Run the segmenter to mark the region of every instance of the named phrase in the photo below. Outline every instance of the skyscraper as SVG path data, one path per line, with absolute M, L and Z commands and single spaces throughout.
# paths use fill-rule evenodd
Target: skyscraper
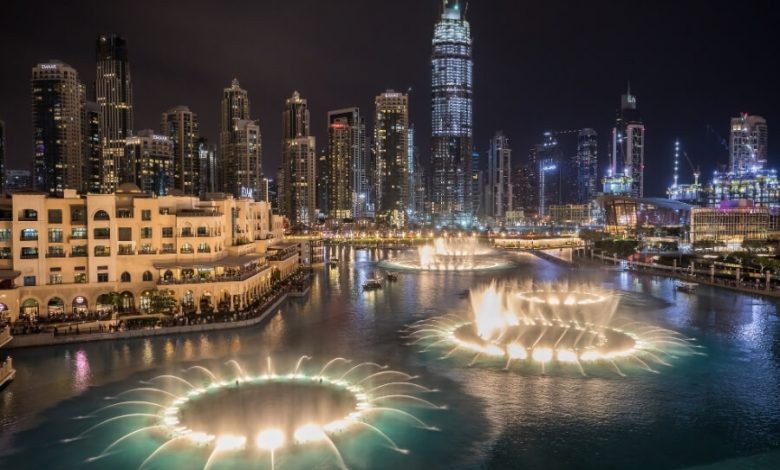
M 137 185 L 142 191 L 155 194 L 160 196 L 168 194 L 173 187 L 174 177 L 174 143 L 169 137 L 155 133 L 150 129 L 138 131 L 138 135 L 126 139 L 126 153 L 125 160 L 127 164 L 123 172 L 126 177 L 126 182 L 131 182 Z
M 5 193 L 5 182 L 6 174 L 5 170 L 6 154 L 5 131 L 5 122 L 0 119 L 0 194 Z
M 637 105 L 636 97 L 632 95 L 629 86 L 626 93 L 621 96 L 621 107 L 613 130 L 611 147 L 612 157 L 608 177 L 618 180 L 625 180 L 623 184 L 612 183 L 614 188 L 626 188 L 623 190 L 617 189 L 613 192 L 624 192 L 633 197 L 643 197 L 644 191 L 643 173 L 644 169 L 644 145 L 645 127 L 641 120 Z
M 375 99 L 374 141 L 376 164 L 376 217 L 381 217 L 391 225 L 399 227 L 404 225 L 406 221 L 406 211 L 409 191 L 408 168 L 408 141 L 409 137 L 408 100 L 407 94 L 389 90 L 378 95 Z
M 514 205 L 512 177 L 511 152 L 509 140 L 502 131 L 498 131 L 491 140 L 488 153 L 487 186 L 485 205 L 485 214 L 490 217 L 501 219 L 505 218 L 508 211 L 512 211 Z
M 365 216 L 368 193 L 368 188 L 366 176 L 367 171 L 365 122 L 357 107 L 328 111 L 328 146 L 325 166 L 321 169 L 326 175 L 325 183 L 328 217 L 337 220 L 347 218 L 360 218 Z
M 764 169 L 767 159 L 768 130 L 766 120 L 760 116 L 744 114 L 731 119 L 730 138 L 730 171 L 736 175 L 741 175 L 747 173 L 755 173 Z
M 287 217 L 292 226 L 308 226 L 316 223 L 316 145 L 315 138 L 310 135 L 310 117 L 306 98 L 302 98 L 296 90 L 291 97 L 287 99 L 283 113 L 282 163 L 279 176 L 279 197 L 280 213 Z
M 199 163 L 199 188 L 201 197 L 208 193 L 218 192 L 217 182 L 218 178 L 217 165 L 216 149 L 213 144 L 209 144 L 206 138 L 200 137 L 196 144 Z
M 32 106 L 34 157 L 34 172 L 33 181 L 34 189 L 47 192 L 52 195 L 62 196 L 64 188 L 82 190 L 82 111 L 84 99 L 84 88 L 75 69 L 60 61 L 50 61 L 35 66 L 32 70 Z
M 563 178 L 562 163 L 563 155 L 557 139 L 552 132 L 545 132 L 543 142 L 535 146 L 532 150 L 530 160 L 534 166 L 534 174 L 538 195 L 538 214 L 541 219 L 545 216 L 550 205 L 557 205 L 562 204 Z
M 588 204 L 594 199 L 597 193 L 598 153 L 598 136 L 595 130 L 590 128 L 586 128 L 579 131 L 577 145 L 577 151 L 574 164 L 576 175 L 576 204 Z
M 100 125 L 101 119 L 101 108 L 95 101 L 87 101 L 84 105 L 82 115 L 82 150 L 84 174 L 83 173 L 84 189 L 89 193 L 101 193 L 102 189 L 101 171 L 102 161 L 102 151 Z
M 217 186 L 219 190 L 237 196 L 241 195 L 237 192 L 240 185 L 237 180 L 238 164 L 238 155 L 239 138 L 237 126 L 238 121 L 250 119 L 250 104 L 247 92 L 241 88 L 238 79 L 232 79 L 230 87 L 224 89 L 221 104 L 221 114 L 220 137 L 218 182 Z
M 128 179 L 121 174 L 122 160 L 125 154 L 125 140 L 133 134 L 133 118 L 132 85 L 126 40 L 120 36 L 112 34 L 99 36 L 96 46 L 96 59 L 97 65 L 95 85 L 95 100 L 101 108 L 100 130 L 101 134 L 101 142 L 100 189 L 100 193 L 111 193 L 115 191 L 118 184 Z
M 433 39 L 432 70 L 432 209 L 435 221 L 439 224 L 458 223 L 464 225 L 470 225 L 472 213 L 471 159 L 473 146 L 472 127 L 472 67 L 470 26 L 457 1 L 445 0 L 440 20 L 435 25 Z
M 173 178 L 172 187 L 181 191 L 187 195 L 200 195 L 200 181 L 199 177 L 200 165 L 198 150 L 199 128 L 197 115 L 186 106 L 177 106 L 163 113 L 161 123 L 161 134 L 167 136 L 173 143 L 174 156 L 173 161 Z
M 229 185 L 224 189 L 237 197 L 245 197 L 259 200 L 263 194 L 262 155 L 262 142 L 260 128 L 255 120 L 234 120 L 234 141 L 231 146 L 232 154 L 232 167 L 234 171 L 228 179 Z

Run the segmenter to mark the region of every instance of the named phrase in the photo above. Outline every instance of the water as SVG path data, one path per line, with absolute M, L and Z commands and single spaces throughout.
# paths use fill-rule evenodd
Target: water
M 303 353 L 323 361 L 339 356 L 382 364 L 421 377 L 416 382 L 441 391 L 428 397 L 449 409 L 417 413 L 440 432 L 425 431 L 399 422 L 384 422 L 383 429 L 410 454 L 402 456 L 369 434 L 345 444 L 349 468 L 583 468 L 780 467 L 780 324 L 777 302 L 703 286 L 693 295 L 676 292 L 671 280 L 604 271 L 572 271 L 528 255 L 516 255 L 517 269 L 497 272 L 443 273 L 405 273 L 379 291 L 363 292 L 360 285 L 376 271 L 377 258 L 399 256 L 403 253 L 342 250 L 337 254 L 342 264 L 336 269 L 322 268 L 308 297 L 290 302 L 264 324 L 251 329 L 12 351 L 18 372 L 16 381 L 0 394 L 0 468 L 40 468 L 56 462 L 56 468 L 136 468 L 154 448 L 153 441 L 142 438 L 102 459 L 86 462 L 118 437 L 138 426 L 138 422 L 112 424 L 82 440 L 62 443 L 97 422 L 94 418 L 75 419 L 107 404 L 103 397 L 115 395 L 159 374 L 177 374 L 195 364 L 219 368 L 230 358 L 258 371 L 263 369 L 267 356 L 293 364 Z M 406 345 L 398 330 L 429 316 L 465 310 L 468 302 L 457 293 L 495 278 L 522 279 L 530 277 L 543 281 L 569 280 L 586 281 L 623 292 L 617 315 L 641 320 L 694 337 L 708 355 L 682 357 L 656 374 L 637 370 L 622 378 L 614 374 L 542 373 L 536 369 L 505 371 L 498 367 L 464 367 Z M 277 453 L 276 468 L 334 468 L 333 460 Z M 157 462 L 160 468 L 203 468 L 202 452 L 195 452 L 169 453 Z M 256 468 L 271 468 L 265 456 L 259 456 Z M 230 467 L 228 458 L 212 468 Z

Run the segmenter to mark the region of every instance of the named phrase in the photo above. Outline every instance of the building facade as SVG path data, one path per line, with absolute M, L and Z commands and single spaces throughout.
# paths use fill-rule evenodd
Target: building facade
M 279 189 L 280 213 L 286 216 L 292 226 L 309 226 L 315 223 L 317 219 L 316 200 L 316 145 L 315 138 L 310 135 L 310 116 L 306 99 L 302 98 L 296 90 L 291 97 L 287 99 L 283 113 L 282 161 L 279 176 Z
M 102 183 L 101 177 L 103 173 L 101 169 L 102 161 L 102 150 L 100 126 L 101 118 L 101 108 L 95 101 L 87 101 L 84 105 L 82 115 L 82 156 L 84 164 L 83 185 L 84 191 L 97 194 L 101 193 Z
M 160 196 L 168 195 L 174 184 L 174 143 L 168 136 L 157 134 L 152 129 L 140 130 L 137 135 L 126 139 L 126 151 L 124 160 L 126 167 L 121 171 L 126 179 L 123 183 L 131 183 L 137 185 L 143 192 Z
M 328 111 L 328 146 L 322 170 L 325 174 L 324 182 L 325 196 L 324 204 L 320 204 L 320 208 L 327 211 L 327 217 L 334 220 L 365 217 L 366 206 L 369 202 L 369 190 L 367 176 L 366 132 L 364 120 L 357 107 Z
M 0 119 L 0 194 L 4 194 L 6 189 L 6 170 L 5 166 L 6 162 L 6 145 L 5 136 L 6 132 L 5 127 L 5 122 Z
M 218 176 L 217 153 L 216 147 L 212 144 L 209 144 L 206 138 L 200 137 L 196 145 L 199 162 L 199 182 L 198 186 L 201 197 L 208 193 L 216 192 L 220 189 L 218 186 Z
M 615 125 L 612 130 L 611 153 L 611 163 L 605 179 L 604 189 L 605 193 L 624 195 L 642 198 L 644 193 L 644 183 L 643 179 L 644 165 L 645 128 L 639 113 L 636 96 L 632 95 L 629 87 L 626 93 L 621 96 L 621 105 Z
M 547 208 L 552 205 L 559 205 L 563 203 L 563 185 L 564 181 L 563 160 L 563 155 L 556 136 L 551 132 L 545 132 L 543 142 L 533 147 L 530 159 L 534 168 L 538 207 L 538 215 L 541 219 L 547 215 Z
M 472 201 L 473 189 L 471 183 L 472 174 L 473 128 L 473 117 L 472 44 L 470 26 L 458 2 L 448 0 L 444 2 L 442 14 L 434 29 L 432 60 L 432 210 L 435 221 L 441 225 L 451 224 L 470 225 L 472 216 Z
M 692 208 L 690 218 L 690 243 L 709 241 L 736 249 L 746 240 L 767 240 L 769 231 L 770 214 L 767 208 L 749 206 L 728 205 L 717 208 Z
M 375 97 L 374 142 L 374 153 L 376 161 L 376 216 L 392 226 L 400 227 L 406 224 L 406 211 L 409 197 L 408 154 L 409 133 L 408 100 L 408 94 L 388 90 Z
M 198 116 L 185 106 L 177 106 L 163 113 L 161 121 L 161 134 L 168 137 L 173 142 L 173 173 L 172 188 L 176 189 L 187 195 L 200 195 L 200 180 L 199 176 L 200 164 L 198 150 L 199 131 Z
M 498 131 L 491 140 L 489 145 L 486 179 L 485 204 L 485 215 L 498 219 L 504 219 L 508 211 L 514 211 L 514 205 L 511 156 L 511 149 L 508 137 L 502 131 Z
M 738 176 L 748 173 L 755 173 L 765 169 L 768 153 L 768 130 L 766 120 L 760 116 L 744 114 L 731 119 L 730 134 L 730 172 Z
M 223 90 L 223 97 L 221 101 L 220 140 L 219 155 L 219 180 L 217 184 L 218 190 L 238 196 L 237 190 L 240 186 L 237 179 L 238 163 L 238 147 L 240 146 L 237 125 L 238 121 L 250 120 L 250 104 L 247 92 L 241 88 L 238 79 L 233 79 L 230 86 Z
M 133 110 L 132 85 L 126 40 L 119 35 L 101 35 L 97 40 L 96 49 L 96 60 L 97 64 L 95 86 L 95 100 L 100 107 L 101 163 L 98 168 L 100 172 L 100 187 L 98 192 L 105 194 L 114 192 L 123 179 L 121 172 L 123 167 L 122 162 L 125 152 L 125 140 L 133 134 Z
M 592 202 L 597 195 L 598 189 L 597 185 L 598 179 L 598 136 L 595 130 L 590 128 L 586 128 L 579 131 L 577 138 L 577 151 L 574 163 L 574 171 L 576 175 L 575 202 L 578 204 L 588 204 Z
M 121 185 L 116 194 L 79 196 L 68 189 L 60 199 L 41 194 L 17 194 L 0 200 L 0 270 L 3 277 L 0 301 L 14 320 L 66 313 L 151 313 L 155 311 L 154 299 L 161 291 L 176 298 L 176 312 L 193 313 L 241 309 L 269 289 L 274 278 L 285 278 L 297 269 L 300 248 L 281 243 L 282 227 L 280 218 L 272 215 L 268 203 L 229 198 L 204 200 L 189 196 L 150 197 L 131 185 Z

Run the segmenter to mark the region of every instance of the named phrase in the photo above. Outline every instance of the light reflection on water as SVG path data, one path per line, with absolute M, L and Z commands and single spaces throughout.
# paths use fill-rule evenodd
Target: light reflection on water
M 88 414 L 103 397 L 135 386 L 139 381 L 164 373 L 177 373 L 193 364 L 220 365 L 232 357 L 260 369 L 269 354 L 282 359 L 306 354 L 321 358 L 343 356 L 363 361 L 377 361 L 422 377 L 419 382 L 442 390 L 435 399 L 451 408 L 436 424 L 444 430 L 436 436 L 411 436 L 412 454 L 400 460 L 382 452 L 365 454 L 365 468 L 392 468 L 402 465 L 412 468 L 628 467 L 665 468 L 705 464 L 780 449 L 780 328 L 776 302 L 702 286 L 696 296 L 677 292 L 670 280 L 619 272 L 569 270 L 525 254 L 509 254 L 519 267 L 500 273 L 402 273 L 398 281 L 374 292 L 364 292 L 361 285 L 367 277 L 384 272 L 375 266 L 383 251 L 334 248 L 329 255 L 340 258 L 338 269 L 322 268 L 308 298 L 293 300 L 263 325 L 252 329 L 14 351 L 18 380 L 3 393 L 0 402 L 0 452 L 23 451 L 7 460 L 10 468 L 45 457 L 82 464 L 84 448 L 63 448 L 57 441 L 74 433 L 74 416 Z M 619 314 L 680 331 L 706 347 L 707 357 L 684 358 L 659 374 L 633 374 L 626 377 L 522 374 L 487 368 L 467 368 L 443 362 L 407 346 L 397 331 L 418 319 L 466 308 L 466 303 L 457 293 L 492 279 L 534 279 L 541 282 L 569 279 L 599 284 L 622 291 Z

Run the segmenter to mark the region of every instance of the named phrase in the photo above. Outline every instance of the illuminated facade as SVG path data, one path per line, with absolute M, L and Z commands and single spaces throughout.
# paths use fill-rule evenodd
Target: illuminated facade
M 83 156 L 82 129 L 82 113 L 84 101 L 84 88 L 75 69 L 60 61 L 52 61 L 36 65 L 32 70 L 32 102 L 34 161 L 34 189 L 54 195 L 62 195 L 65 189 L 82 189 Z
M 203 196 L 208 193 L 216 192 L 219 190 L 218 183 L 218 173 L 216 148 L 213 144 L 209 144 L 206 138 L 200 137 L 197 143 L 197 152 L 199 163 L 199 183 L 200 195 Z
M 199 176 L 200 166 L 197 144 L 199 137 L 199 127 L 197 115 L 185 106 L 178 106 L 162 113 L 161 133 L 170 138 L 173 143 L 173 166 L 174 176 L 171 187 L 181 191 L 187 195 L 197 195 L 201 192 L 199 186 L 200 182 Z
M 123 180 L 121 172 L 123 167 L 122 162 L 125 152 L 125 140 L 133 134 L 133 110 L 132 85 L 126 40 L 118 35 L 103 35 L 98 38 L 96 46 L 96 57 L 97 65 L 95 85 L 96 101 L 101 109 L 100 125 L 102 154 L 100 169 L 100 193 L 112 193 Z
M 574 191 L 576 202 L 579 204 L 588 204 L 593 201 L 597 194 L 598 168 L 598 136 L 595 130 L 590 128 L 586 128 L 579 131 L 577 139 L 577 151 L 574 163 L 574 171 L 576 175 L 576 187 Z
M 6 177 L 5 166 L 6 155 L 5 138 L 5 122 L 0 119 L 0 194 L 3 194 L 5 191 L 5 181 Z
M 740 244 L 745 240 L 766 240 L 768 236 L 770 217 L 769 210 L 765 208 L 748 206 L 726 206 L 717 208 L 695 208 L 691 209 L 690 239 L 691 243 L 710 240 L 717 242 L 722 242 L 726 245 Z
M 645 128 L 640 117 L 635 96 L 630 93 L 630 86 L 626 94 L 621 95 L 621 107 L 614 127 L 612 131 L 611 152 L 611 161 L 609 169 L 604 181 L 604 192 L 609 194 L 626 195 L 634 197 L 643 197 L 644 191 L 643 173 L 644 169 L 644 150 Z
M 254 193 L 259 189 L 262 176 L 261 159 L 261 139 L 259 127 L 250 119 L 250 102 L 246 90 L 242 89 L 237 79 L 233 79 L 230 86 L 224 89 L 221 104 L 221 121 L 219 165 L 219 181 L 218 186 L 220 190 L 238 197 L 254 197 Z
M 140 130 L 137 135 L 126 139 L 126 152 L 124 160 L 126 167 L 121 171 L 128 180 L 124 182 L 136 184 L 143 192 L 160 196 L 168 194 L 173 187 L 174 179 L 174 145 L 172 139 L 164 135 L 155 134 L 153 130 Z
M 730 136 L 730 172 L 738 176 L 748 173 L 754 173 L 764 170 L 767 162 L 768 132 L 766 120 L 760 116 L 750 115 L 746 113 L 731 119 Z
M 590 225 L 592 221 L 591 212 L 591 207 L 587 204 L 569 204 L 565 205 L 553 205 L 549 206 L 548 211 L 549 217 L 552 222 L 557 225 Z
M 101 119 L 101 108 L 95 101 L 87 101 L 84 105 L 82 117 L 82 138 L 84 167 L 85 174 L 83 174 L 84 188 L 86 192 L 98 194 L 101 193 L 102 183 L 102 172 L 100 168 L 102 161 L 102 151 L 100 125 Z
M 560 205 L 563 201 L 563 178 L 562 165 L 563 155 L 556 138 L 552 132 L 544 132 L 544 140 L 541 144 L 537 144 L 532 150 L 530 161 L 534 167 L 538 206 L 538 214 L 541 219 L 547 215 L 547 207 L 551 205 Z
M 509 139 L 499 130 L 491 140 L 488 153 L 486 178 L 485 205 L 484 212 L 486 216 L 504 220 L 507 212 L 514 210 L 513 185 L 512 181 L 511 150 Z
M 314 224 L 317 220 L 316 197 L 316 145 L 315 138 L 310 135 L 310 117 L 306 98 L 302 98 L 296 90 L 291 97 L 287 99 L 283 113 L 282 163 L 279 175 L 279 189 L 280 213 L 286 216 L 292 226 L 308 226 Z
M 366 132 L 364 120 L 358 107 L 329 111 L 328 116 L 328 149 L 323 169 L 326 173 L 325 177 L 327 217 L 336 220 L 365 217 L 367 204 L 369 204 L 370 191 L 367 178 L 368 174 L 366 148 Z
M 639 227 L 649 227 L 666 226 L 682 227 L 690 221 L 691 206 L 684 203 L 662 198 L 635 198 L 627 196 L 603 195 L 597 198 L 598 204 L 603 208 L 606 228 L 608 232 L 619 233 L 635 233 Z
M 375 98 L 375 107 L 374 148 L 376 161 L 376 183 L 375 187 L 377 195 L 376 215 L 393 226 L 399 227 L 404 225 L 406 221 L 406 212 L 409 195 L 408 162 L 409 123 L 408 114 L 408 95 L 389 90 L 382 93 Z
M 716 172 L 711 183 L 706 189 L 708 206 L 719 206 L 722 201 L 735 201 L 743 199 L 752 201 L 756 206 L 776 209 L 780 208 L 780 187 L 776 170 L 763 170 L 737 175 L 732 173 L 724 174 Z
M 435 25 L 433 40 L 432 69 L 432 209 L 436 223 L 469 225 L 471 221 L 473 188 L 470 182 L 472 176 L 471 159 L 473 147 L 472 84 L 472 57 L 470 27 L 458 2 L 445 0 L 440 20 Z

